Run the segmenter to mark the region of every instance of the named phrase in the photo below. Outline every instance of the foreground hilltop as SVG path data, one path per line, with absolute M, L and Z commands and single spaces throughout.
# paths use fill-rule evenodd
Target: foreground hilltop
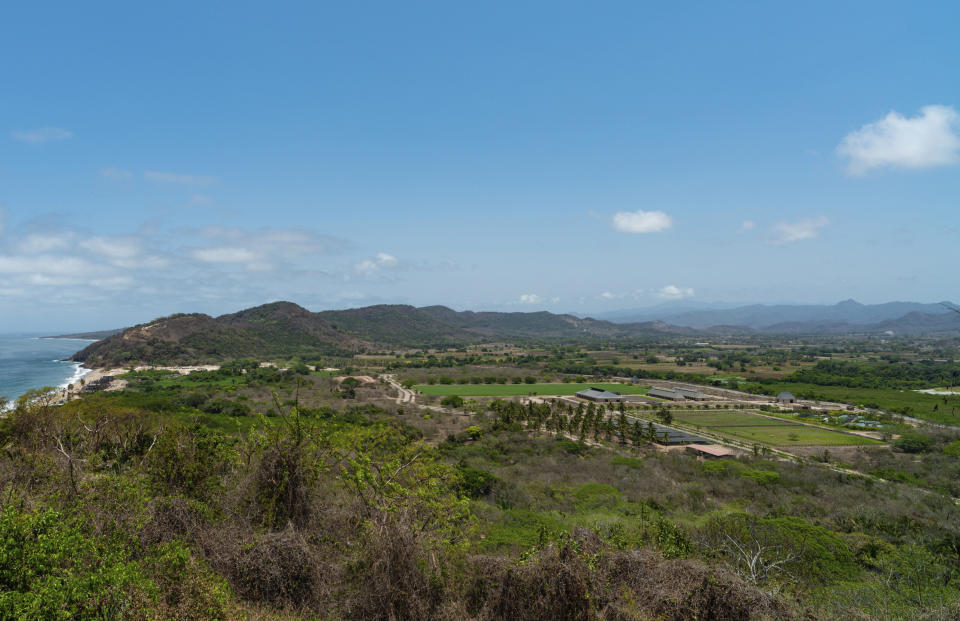
M 347 310 L 312 312 L 292 302 L 276 302 L 217 317 L 201 314 L 178 314 L 126 329 L 93 344 L 74 355 L 72 359 L 96 367 L 136 364 L 192 364 L 247 357 L 305 357 L 355 353 L 376 346 L 447 346 L 499 340 L 540 339 L 654 338 L 666 334 L 695 334 L 694 330 L 674 327 L 658 322 L 623 324 L 544 312 L 530 313 L 460 312 L 441 306 L 417 308 L 409 305 L 379 305 Z

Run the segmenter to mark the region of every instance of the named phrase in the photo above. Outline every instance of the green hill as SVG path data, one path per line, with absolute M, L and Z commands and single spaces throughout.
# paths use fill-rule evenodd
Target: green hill
M 129 328 L 91 345 L 74 355 L 72 359 L 93 367 L 124 366 L 137 363 L 163 365 L 194 364 L 249 357 L 266 358 L 309 357 L 356 351 L 365 345 L 359 340 L 336 330 L 315 314 L 293 303 L 277 302 L 214 318 L 203 314 L 178 314 Z

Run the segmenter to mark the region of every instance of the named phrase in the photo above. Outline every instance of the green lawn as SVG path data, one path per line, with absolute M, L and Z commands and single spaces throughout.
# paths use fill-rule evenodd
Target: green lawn
M 729 411 L 716 411 L 694 412 L 679 410 L 672 410 L 675 420 L 691 425 L 698 425 L 704 427 L 725 427 L 729 426 L 794 425 L 788 421 L 770 419 L 747 412 L 735 410 Z
M 841 433 L 827 429 L 800 425 L 789 424 L 783 425 L 771 425 L 723 427 L 712 427 L 712 431 L 750 441 L 775 446 L 831 446 L 880 444 L 880 441 L 864 437 Z
M 690 425 L 703 427 L 713 432 L 748 441 L 777 446 L 830 446 L 876 444 L 880 441 L 864 437 L 839 432 L 825 428 L 803 425 L 783 420 L 773 419 L 743 411 L 695 412 L 682 411 L 674 411 L 674 417 L 677 421 Z
M 454 395 L 463 397 L 486 396 L 527 396 L 531 395 L 548 396 L 557 396 L 572 395 L 582 390 L 592 387 L 625 394 L 644 394 L 649 390 L 649 386 L 639 386 L 626 384 L 606 383 L 587 384 L 569 383 L 541 383 L 539 384 L 440 384 L 432 385 L 426 384 L 416 385 L 412 388 L 425 395 L 447 396 Z

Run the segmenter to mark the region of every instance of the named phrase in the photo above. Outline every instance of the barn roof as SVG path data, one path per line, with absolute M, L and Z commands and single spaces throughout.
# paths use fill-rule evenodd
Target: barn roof
M 598 399 L 617 399 L 622 398 L 620 394 L 594 387 L 589 388 L 578 392 L 575 394 L 580 397 Z

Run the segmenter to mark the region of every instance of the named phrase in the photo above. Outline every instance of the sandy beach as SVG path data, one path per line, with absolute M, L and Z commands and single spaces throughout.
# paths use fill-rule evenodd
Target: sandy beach
M 128 367 L 92 369 L 81 378 L 82 384 L 78 383 L 73 384 L 73 389 L 61 388 L 64 400 L 79 398 L 82 387 L 99 382 L 106 377 L 114 378 L 102 391 L 117 391 L 125 388 L 127 381 L 118 377 L 132 370 Z M 220 369 L 219 365 L 209 365 L 185 366 L 158 366 L 142 365 L 134 367 L 133 371 L 154 370 L 164 370 L 174 372 L 183 375 L 202 370 L 211 371 Z

